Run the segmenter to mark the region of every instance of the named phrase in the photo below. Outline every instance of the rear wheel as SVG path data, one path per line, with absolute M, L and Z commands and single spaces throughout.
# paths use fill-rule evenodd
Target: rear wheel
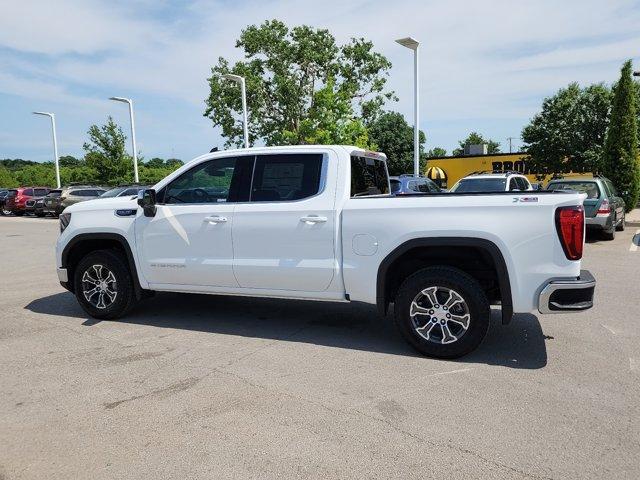
M 0 211 L 0 214 L 4 216 L 8 216 L 12 214 L 11 210 L 7 209 L 3 206 Z
M 135 295 L 132 277 L 125 259 L 119 252 L 110 250 L 100 250 L 91 253 L 84 257 L 75 268 L 74 281 L 74 289 L 76 297 L 82 307 L 90 316 L 100 319 L 115 319 L 124 315 L 135 305 Z
M 615 219 L 613 223 L 609 230 L 602 230 L 602 238 L 605 240 L 614 240 L 616 232 Z
M 625 214 L 624 212 L 622 218 L 620 222 L 616 227 L 616 230 L 620 231 L 624 231 L 625 229 Z
M 407 278 L 400 287 L 395 300 L 395 321 L 400 331 L 407 341 L 422 354 L 438 358 L 455 358 L 468 354 L 479 346 L 488 331 L 491 313 L 488 300 L 480 284 L 472 277 L 457 268 L 444 267 L 430 267 L 419 271 Z

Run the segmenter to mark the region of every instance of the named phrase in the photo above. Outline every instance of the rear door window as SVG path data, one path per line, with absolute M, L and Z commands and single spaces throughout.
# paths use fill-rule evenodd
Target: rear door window
M 321 188 L 321 178 L 323 159 L 323 154 L 275 154 L 271 155 L 259 155 L 256 160 L 252 179 L 250 202 L 291 201 L 304 199 L 318 194 Z
M 28 196 L 33 196 L 34 190 L 31 188 L 27 188 L 29 189 L 24 189 L 23 194 L 23 195 Z
M 351 197 L 357 197 L 389 194 L 390 189 L 386 163 L 384 160 L 375 158 L 359 156 L 351 156 Z

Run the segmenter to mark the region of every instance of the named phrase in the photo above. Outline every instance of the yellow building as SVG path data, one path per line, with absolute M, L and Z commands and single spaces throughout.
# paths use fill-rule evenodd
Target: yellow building
M 433 180 L 443 188 L 450 188 L 460 179 L 474 172 L 487 171 L 516 171 L 525 175 L 533 183 L 540 182 L 536 177 L 535 172 L 531 172 L 527 165 L 527 153 L 496 153 L 498 154 L 476 155 L 466 155 L 431 158 L 427 160 L 425 175 Z M 575 174 L 569 173 L 564 176 L 579 175 L 586 175 L 585 173 Z M 543 182 L 549 181 L 550 177 L 545 178 Z

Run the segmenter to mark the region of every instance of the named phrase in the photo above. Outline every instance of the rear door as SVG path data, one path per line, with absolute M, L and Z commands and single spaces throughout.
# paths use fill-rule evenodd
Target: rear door
M 330 161 L 337 165 L 337 158 L 333 152 L 312 150 L 307 152 L 280 154 L 265 154 L 257 156 L 253 172 L 250 201 L 246 203 L 238 203 L 234 213 L 233 236 L 234 260 L 233 270 L 240 286 L 246 288 L 314 292 L 324 291 L 329 287 L 337 267 L 335 249 L 336 220 L 334 211 L 337 179 L 337 168 L 327 168 Z

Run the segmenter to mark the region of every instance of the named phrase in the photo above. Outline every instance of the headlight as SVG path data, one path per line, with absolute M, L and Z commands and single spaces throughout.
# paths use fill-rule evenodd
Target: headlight
M 59 215 L 60 227 L 60 231 L 61 233 L 66 229 L 70 222 L 71 218 L 71 213 L 63 213 Z

